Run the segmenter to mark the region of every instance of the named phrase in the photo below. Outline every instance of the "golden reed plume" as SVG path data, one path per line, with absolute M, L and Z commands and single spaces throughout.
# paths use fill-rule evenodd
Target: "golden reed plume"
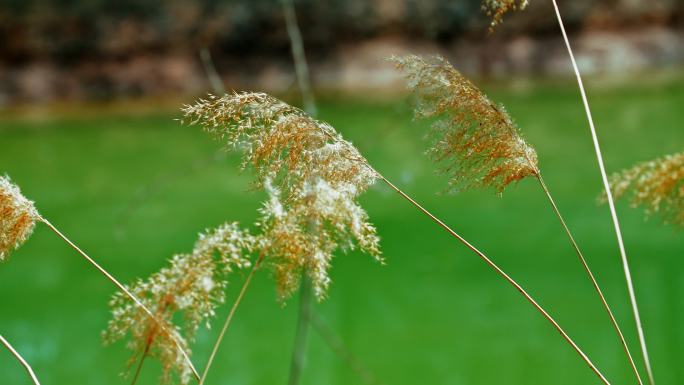
M 14 185 L 7 176 L 0 176 L 0 262 L 7 258 L 11 252 L 22 245 L 29 237 L 32 233 L 36 222 L 40 217 L 32 202 L 23 196 L 18 186 Z
M 365 211 L 357 201 L 358 196 L 369 188 L 377 179 L 377 175 L 351 143 L 345 140 L 329 124 L 313 119 L 301 110 L 263 93 L 237 93 L 218 97 L 211 96 L 184 108 L 185 119 L 192 124 L 200 124 L 206 131 L 227 142 L 230 147 L 243 149 L 243 167 L 252 167 L 256 172 L 256 186 L 264 189 L 269 197 L 261 210 L 262 218 L 260 223 L 264 262 L 274 270 L 280 299 L 287 299 L 299 285 L 302 274 L 306 274 L 312 281 L 316 295 L 320 300 L 325 296 L 330 282 L 328 271 L 335 251 L 357 248 L 380 260 L 379 239 Z
M 530 176 L 537 176 L 539 172 L 536 152 L 522 137 L 519 130 L 503 106 L 494 103 L 474 85 L 442 57 L 436 56 L 426 59 L 413 55 L 402 57 L 394 57 L 390 59 L 407 78 L 408 88 L 416 95 L 417 101 L 415 111 L 416 116 L 420 118 L 433 118 L 432 129 L 428 136 L 432 141 L 432 146 L 428 151 L 431 156 L 440 166 L 441 171 L 449 177 L 449 191 L 458 191 L 462 189 L 484 187 L 493 187 L 500 193 L 510 184 Z
M 610 179 L 611 190 L 616 199 L 631 194 L 631 204 L 635 207 L 644 207 L 647 216 L 658 215 L 667 223 L 684 226 L 684 152 L 680 152 L 649 161 L 643 162 L 619 173 L 612 175 Z

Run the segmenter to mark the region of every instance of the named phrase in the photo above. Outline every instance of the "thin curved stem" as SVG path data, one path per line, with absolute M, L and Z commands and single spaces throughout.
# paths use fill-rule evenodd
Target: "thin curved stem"
M 552 0 L 553 5 L 566 47 L 572 63 L 581 95 L 589 125 L 600 171 L 616 235 L 622 261 L 625 278 L 635 321 L 644 362 L 647 372 L 650 384 L 654 385 L 654 379 L 643 329 L 640 313 L 638 307 L 629 265 L 620 226 L 610 185 L 605 168 L 600 146 L 588 101 L 579 69 L 574 56 L 556 0 Z
M 102 267 L 57 229 L 53 224 L 43 217 L 38 218 L 58 236 L 70 246 L 100 272 L 120 290 L 127 296 L 149 316 L 154 320 L 161 329 L 168 334 L 188 364 L 192 371 L 195 378 L 199 381 L 200 377 L 188 355 L 174 336 L 138 298 L 134 295 L 122 284 L 106 270 Z
M 28 373 L 31 379 L 35 385 L 40 385 L 39 381 L 32 368 L 28 362 L 23 358 L 5 338 L 0 334 L 0 341 L 20 363 L 25 369 Z
M 601 301 L 621 342 L 623 348 L 629 361 L 631 367 L 640 385 L 644 385 L 625 338 L 613 313 L 595 277 L 565 221 L 558 208 L 549 190 L 540 173 L 538 173 L 537 178 L 541 187 L 549 201 L 553 210 L 560 222 L 571 243 L 571 244 L 591 282 Z
M 520 285 L 482 252 L 453 230 L 446 224 L 423 207 L 413 199 L 393 184 L 382 175 L 378 173 L 379 178 L 408 201 L 431 219 L 455 238 L 476 254 L 498 274 L 513 286 L 517 291 L 521 293 L 526 300 L 559 332 L 562 337 L 576 352 L 598 378 L 606 385 L 611 385 L 605 377 L 581 349 L 569 336 L 551 315 Z
M 206 366 L 199 382 L 199 385 L 203 385 L 221 344 L 227 330 L 238 307 L 241 302 L 248 287 L 256 271 L 259 267 L 264 258 L 264 254 L 261 254 L 249 273 L 244 282 L 236 299 L 233 304 L 214 345 Z

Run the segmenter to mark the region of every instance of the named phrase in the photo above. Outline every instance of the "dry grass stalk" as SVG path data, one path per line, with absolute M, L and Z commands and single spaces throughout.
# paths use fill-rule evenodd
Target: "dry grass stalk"
M 647 345 L 635 292 L 628 259 L 620 225 L 611 190 L 610 183 L 605 167 L 601 149 L 588 100 L 581 75 L 564 25 L 558 5 L 556 0 L 552 0 L 552 2 L 557 19 L 563 38 L 577 81 L 590 130 L 604 189 L 616 235 L 626 283 L 639 340 L 642 354 L 650 385 L 654 385 L 654 377 L 652 368 L 649 357 Z M 638 372 L 634 366 L 635 375 L 639 377 Z
M 611 189 L 616 199 L 629 195 L 631 196 L 631 204 L 635 207 L 643 207 L 648 216 L 660 215 L 665 223 L 669 223 L 684 227 L 684 152 L 680 152 L 649 161 L 640 163 L 628 169 L 611 176 L 610 181 Z M 602 199 L 605 203 L 605 193 Z
M 0 342 L 17 360 L 24 367 L 32 381 L 34 385 L 40 385 L 39 381 L 32 368 L 28 362 L 19 353 L 1 334 L 0 336 Z
M 162 269 L 145 280 L 139 280 L 128 289 L 155 313 L 155 319 L 151 319 L 128 297 L 121 293 L 115 294 L 110 304 L 113 317 L 104 334 L 105 342 L 112 343 L 130 334 L 131 338 L 127 345 L 134 353 L 129 362 L 129 368 L 137 359 L 143 360 L 148 356 L 158 358 L 162 365 L 162 376 L 159 383 L 168 384 L 176 378 L 183 384 L 188 384 L 193 374 L 192 369 L 176 347 L 176 341 L 180 341 L 185 351 L 190 353 L 189 343 L 194 341 L 195 334 L 201 324 L 209 325 L 209 321 L 215 314 L 216 307 L 225 301 L 224 290 L 228 281 L 228 275 L 236 268 L 240 269 L 252 266 L 249 257 L 255 246 L 256 238 L 239 228 L 237 223 L 227 223 L 214 230 L 200 236 L 192 252 L 188 254 L 180 254 L 173 257 L 169 266 Z M 159 327 L 159 321 L 164 325 L 163 329 Z M 179 318 L 183 322 L 177 325 Z
M 503 107 L 494 103 L 474 85 L 443 58 L 436 56 L 427 60 L 414 55 L 390 58 L 407 79 L 409 89 L 415 93 L 417 100 L 416 117 L 434 119 L 429 137 L 433 144 L 428 152 L 449 178 L 449 191 L 456 191 L 467 188 L 492 187 L 500 193 L 510 184 L 530 176 L 537 176 L 539 172 L 536 152 L 522 137 L 516 125 Z

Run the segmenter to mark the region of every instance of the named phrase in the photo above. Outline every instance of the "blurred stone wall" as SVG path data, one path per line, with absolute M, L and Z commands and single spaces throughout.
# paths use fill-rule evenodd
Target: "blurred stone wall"
M 41 0 L 4 0 L 0 5 L 0 99 L 0 105 L 22 102 L 44 102 L 58 100 L 98 100 L 122 97 L 205 92 L 208 87 L 198 55 L 200 48 L 210 49 L 217 68 L 229 87 L 285 92 L 294 85 L 289 45 L 278 0 Z M 394 80 L 392 68 L 382 59 L 392 54 L 409 53 L 439 53 L 449 58 L 467 73 L 478 76 L 567 75 L 569 68 L 549 1 L 531 0 L 527 10 L 506 15 L 505 22 L 491 35 L 487 33 L 488 21 L 477 0 L 300 0 L 295 2 L 316 86 L 320 88 L 352 90 L 390 87 Z M 679 66 L 684 60 L 684 0 L 559 0 L 584 72 L 593 73 L 613 73 Z

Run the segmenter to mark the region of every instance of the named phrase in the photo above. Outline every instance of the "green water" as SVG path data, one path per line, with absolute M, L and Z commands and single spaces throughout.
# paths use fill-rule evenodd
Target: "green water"
M 555 331 L 512 289 L 475 256 L 388 189 L 378 184 L 361 199 L 379 230 L 388 264 L 382 267 L 363 254 L 338 255 L 332 270 L 333 283 L 328 300 L 315 308 L 358 359 L 385 385 L 593 384 L 599 382 Z M 157 270 L 173 253 L 189 251 L 198 232 L 226 221 L 253 222 L 262 194 L 248 191 L 249 173 L 239 174 L 236 157 L 216 157 L 219 146 L 195 128 L 178 126 L 175 112 L 129 115 L 124 111 L 81 117 L 72 114 L 39 120 L 13 117 L 0 119 L 0 172 L 9 174 L 49 219 L 120 279 L 127 282 Z M 446 184 L 422 154 L 425 125 L 413 123 L 407 100 L 377 102 L 330 99 L 321 104 L 321 115 L 361 149 L 375 167 L 493 258 L 544 304 L 614 384 L 635 384 L 612 327 L 537 184 L 530 179 L 510 188 L 502 198 L 489 191 L 470 191 L 457 196 L 437 195 Z M 44 227 L 39 226 L 30 240 L 0 267 L 0 331 L 31 361 L 43 384 L 129 384 L 117 375 L 124 370 L 129 353 L 122 343 L 103 348 L 99 334 L 108 320 L 107 302 L 114 288 Z M 537 151 L 547 183 L 597 275 L 635 353 L 639 355 L 619 257 L 607 207 L 595 204 L 601 184 L 586 121 L 574 87 L 545 85 L 526 88 L 496 89 L 491 96 L 505 103 Z M 683 232 L 663 225 L 620 202 L 619 209 L 655 373 L 660 385 L 684 382 L 684 328 Z M 681 150 L 684 139 L 684 80 L 655 85 L 590 89 L 590 93 L 608 170 L 617 170 L 638 161 Z M 207 384 L 285 384 L 296 323 L 296 299 L 282 307 L 277 301 L 269 274 L 261 273 L 254 282 L 234 320 Z M 320 336 L 312 333 L 304 385 L 363 384 L 355 372 L 326 346 Z M 8 354 L 0 350 L 0 384 L 30 384 L 22 370 Z M 218 327 L 202 331 L 194 348 L 194 361 L 202 369 Z M 160 370 L 157 362 L 147 362 L 139 384 L 154 384 Z M 235 276 L 228 294 L 233 297 L 243 277 Z

